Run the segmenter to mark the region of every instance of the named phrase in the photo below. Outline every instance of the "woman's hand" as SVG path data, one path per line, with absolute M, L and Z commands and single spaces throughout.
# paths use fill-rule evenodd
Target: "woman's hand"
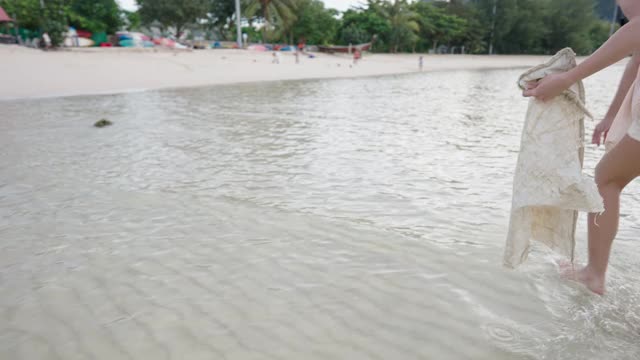
M 547 101 L 561 94 L 571 86 L 573 82 L 568 75 L 568 73 L 560 73 L 556 74 L 551 74 L 537 81 L 528 82 L 526 88 L 523 93 L 523 96 L 528 97 L 534 97 L 541 101 Z
M 607 136 L 613 122 L 614 118 L 606 118 L 601 121 L 597 125 L 594 130 L 592 138 L 592 144 L 600 145 L 605 143 Z

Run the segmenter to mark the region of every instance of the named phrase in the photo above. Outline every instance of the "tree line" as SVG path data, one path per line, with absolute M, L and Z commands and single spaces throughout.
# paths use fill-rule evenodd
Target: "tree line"
M 481 54 L 490 52 L 502 54 L 549 54 L 569 45 L 579 54 L 590 54 L 608 38 L 611 23 L 601 18 L 608 12 L 613 13 L 613 0 L 455 0 L 447 1 L 368 0 L 361 5 L 341 13 L 334 9 L 326 8 L 322 0 L 242 0 L 243 31 L 251 42 L 280 43 L 293 43 L 304 41 L 309 44 L 326 45 L 332 44 L 343 45 L 365 43 L 375 39 L 373 50 L 377 52 L 404 52 L 451 51 Z M 139 9 L 135 12 L 122 11 L 115 0 L 0 0 L 0 5 L 11 15 L 17 17 L 20 26 L 48 31 L 53 38 L 68 25 L 94 32 L 114 32 L 125 27 L 131 29 L 154 26 L 164 32 L 173 31 L 177 36 L 186 30 L 204 34 L 212 40 L 235 40 L 235 0 L 137 0 Z
M 8 14 L 16 20 L 18 27 L 40 33 L 47 32 L 50 36 L 54 45 L 59 45 L 62 41 L 62 35 L 69 25 L 95 33 L 114 33 L 126 25 L 140 26 L 138 14 L 121 9 L 115 0 L 0 0 L 0 5 Z

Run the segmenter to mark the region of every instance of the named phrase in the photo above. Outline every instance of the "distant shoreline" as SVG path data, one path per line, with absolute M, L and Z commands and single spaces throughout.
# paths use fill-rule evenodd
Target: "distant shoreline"
M 114 94 L 168 88 L 195 87 L 214 85 L 291 80 L 346 78 L 417 73 L 419 54 L 367 54 L 358 65 L 352 67 L 352 59 L 347 55 L 334 55 L 315 53 L 316 58 L 312 59 L 302 56 L 297 65 L 293 53 L 280 53 L 280 64 L 272 64 L 272 53 L 241 50 L 202 50 L 186 51 L 114 48 L 110 49 L 92 48 L 49 52 L 8 45 L 0 45 L 0 78 L 6 86 L 0 87 L 0 101 L 85 95 Z M 531 67 L 545 60 L 549 56 L 513 55 L 424 55 L 424 72 L 518 68 Z

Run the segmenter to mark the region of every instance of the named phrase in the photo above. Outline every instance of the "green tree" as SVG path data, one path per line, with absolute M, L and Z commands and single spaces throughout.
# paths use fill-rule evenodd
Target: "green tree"
M 213 30 L 224 38 L 235 36 L 235 25 L 230 22 L 235 14 L 235 1 L 223 0 L 208 0 L 208 9 L 206 17 L 208 30 Z
M 85 29 L 91 32 L 104 32 L 113 33 L 117 31 L 122 24 L 121 12 L 116 0 L 71 0 L 68 9 L 68 14 L 69 24 L 80 29 Z
M 595 0 L 477 0 L 477 7 L 483 27 L 489 31 L 485 37 L 487 43 L 492 43 L 497 53 L 526 53 L 549 54 L 565 47 L 571 47 L 579 54 L 589 54 L 594 50 L 606 39 L 604 24 L 598 17 L 594 9 L 597 4 Z M 493 10 L 496 6 L 496 12 L 494 17 Z
M 64 39 L 63 35 L 67 30 L 68 27 L 66 17 L 68 10 L 68 5 L 66 0 L 49 0 L 45 2 L 44 8 L 42 11 L 42 25 L 41 27 L 43 31 L 48 33 L 51 39 L 52 45 L 55 47 L 62 45 Z
M 135 30 L 139 28 L 141 24 L 141 20 L 140 15 L 137 11 L 133 11 L 122 10 L 121 15 L 122 13 L 122 21 L 128 30 Z
M 344 45 L 371 42 L 375 35 L 376 39 L 374 44 L 376 51 L 384 51 L 388 49 L 388 35 L 391 30 L 391 26 L 389 22 L 384 16 L 384 11 L 385 1 L 373 0 L 369 0 L 367 6 L 355 9 L 350 9 L 343 13 L 342 24 L 338 32 L 339 36 L 339 42 Z
M 260 40 L 261 38 L 261 33 L 254 28 L 255 27 L 243 27 L 242 29 L 242 33 L 247 35 L 248 42 L 256 42 Z
M 464 46 L 466 52 L 474 53 L 476 54 L 486 52 L 486 47 L 485 36 L 487 32 L 487 29 L 482 22 L 480 12 L 476 3 L 462 0 L 452 0 L 445 4 L 444 7 L 449 15 L 453 15 L 465 20 L 464 30 L 454 41 L 458 42 L 456 45 Z
M 544 41 L 549 35 L 549 27 L 547 23 L 550 0 L 518 0 L 516 1 L 505 1 L 505 9 L 498 9 L 498 14 L 502 22 L 496 25 L 496 48 L 499 53 L 515 53 L 519 54 L 534 53 L 540 53 L 544 52 Z
M 407 1 L 405 0 L 396 0 L 392 3 L 387 2 L 383 13 L 391 27 L 391 30 L 388 34 L 388 38 L 391 52 L 396 53 L 400 50 L 410 48 L 415 49 L 415 44 L 419 38 L 416 34 L 419 30 L 419 26 L 416 20 L 417 14 L 412 11 Z
M 136 0 L 138 4 L 140 17 L 144 24 L 150 24 L 156 21 L 166 28 L 171 27 L 175 29 L 177 36 L 180 36 L 187 26 L 196 22 L 197 20 L 205 18 L 208 10 L 208 0 L 182 0 L 178 1 L 168 0 Z
M 517 44 L 508 43 L 504 38 L 508 36 L 510 32 L 518 20 L 518 2 L 523 0 L 478 0 L 478 7 L 480 11 L 482 24 L 487 29 L 486 40 L 489 48 L 494 50 L 494 53 L 510 53 L 509 47 Z M 541 2 L 548 0 L 540 0 Z
M 581 54 L 588 54 L 595 50 L 600 44 L 596 40 L 592 38 L 592 30 L 598 26 L 599 21 L 594 11 L 595 5 L 594 0 L 554 0 L 549 3 L 548 25 L 550 29 L 550 33 L 547 39 L 546 48 L 553 52 L 568 46 L 573 48 L 576 53 Z
M 42 12 L 39 0 L 0 0 L 0 6 L 7 12 L 9 16 L 13 17 L 17 20 L 20 27 L 31 29 L 37 29 L 41 27 L 42 23 Z
M 423 50 L 430 46 L 435 51 L 440 44 L 450 44 L 454 42 L 462 47 L 467 27 L 467 21 L 459 16 L 448 14 L 446 9 L 435 6 L 429 3 L 418 2 L 413 5 L 418 18 L 421 43 L 418 48 Z
M 16 17 L 18 24 L 21 28 L 34 31 L 37 30 L 48 33 L 52 41 L 52 46 L 58 46 L 62 44 L 63 38 L 63 34 L 67 29 L 67 21 L 66 17 L 68 10 L 68 1 L 64 0 L 46 0 L 43 8 L 39 0 L 0 0 L 0 5 L 7 11 L 10 16 Z
M 487 30 L 486 37 L 487 44 L 493 45 L 494 52 L 507 54 L 516 53 L 545 53 L 544 41 L 549 36 L 549 5 L 552 0 L 480 0 L 478 4 L 479 12 L 484 25 Z M 494 7 L 496 11 L 494 15 L 493 11 Z
M 371 34 L 369 33 L 363 28 L 354 23 L 352 23 L 347 26 L 342 28 L 340 35 L 340 43 L 345 44 L 360 44 L 365 43 L 371 39 Z
M 594 21 L 590 30 L 590 37 L 592 41 L 592 51 L 594 51 L 598 48 L 605 42 L 607 41 L 609 37 L 610 27 L 611 25 L 609 21 L 602 20 Z
M 257 17 L 264 22 L 262 29 L 263 42 L 267 42 L 267 31 L 276 29 L 276 25 L 281 31 L 291 27 L 296 18 L 295 14 L 298 1 L 296 0 L 244 0 L 244 15 L 247 17 Z
M 294 42 L 304 38 L 309 44 L 330 44 L 336 36 L 340 23 L 337 18 L 338 12 L 334 9 L 326 9 L 323 2 L 319 0 L 300 0 L 297 9 L 297 18 L 291 29 L 291 36 Z

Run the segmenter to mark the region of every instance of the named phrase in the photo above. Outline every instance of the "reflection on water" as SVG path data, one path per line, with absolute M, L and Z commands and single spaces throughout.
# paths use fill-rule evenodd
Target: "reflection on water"
M 0 359 L 585 359 L 590 358 L 637 359 L 640 354 L 639 258 L 634 245 L 640 226 L 640 189 L 634 184 L 625 196 L 622 229 L 614 250 L 609 296 L 594 298 L 578 287 L 559 280 L 550 256 L 540 248 L 520 271 L 507 271 L 500 266 L 510 204 L 511 184 L 526 104 L 515 87 L 518 70 L 455 72 L 348 80 L 287 82 L 0 103 Z M 615 68 L 588 82 L 589 108 L 603 114 L 622 68 Z M 588 148 L 587 168 L 592 169 L 602 151 Z M 104 116 L 116 125 L 98 130 L 90 126 Z M 585 234 L 580 232 L 581 255 L 584 259 Z

